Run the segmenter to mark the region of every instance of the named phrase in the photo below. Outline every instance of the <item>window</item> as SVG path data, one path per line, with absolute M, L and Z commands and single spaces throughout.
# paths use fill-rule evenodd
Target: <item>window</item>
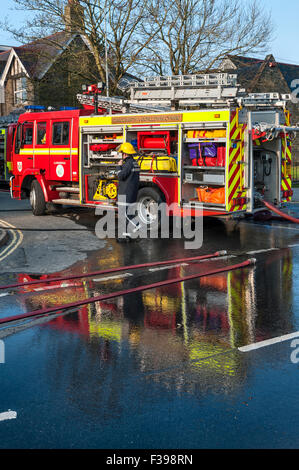
M 32 145 L 33 141 L 33 122 L 25 122 L 23 123 L 18 125 L 17 129 L 17 133 L 15 143 L 15 153 L 19 153 L 20 148 L 21 148 L 25 145 Z
M 69 122 L 58 122 L 60 123 L 55 123 L 53 124 L 52 137 L 52 144 L 55 145 L 68 145 L 69 141 Z
M 21 138 L 22 124 L 19 124 L 17 127 L 15 143 L 15 153 L 19 153 L 19 152 L 21 145 Z
M 36 144 L 39 145 L 45 145 L 46 143 L 46 122 L 41 122 L 37 123 L 37 135 Z
M 14 100 L 14 104 L 19 105 L 17 104 L 22 104 L 22 103 L 27 101 L 27 82 L 26 77 L 22 77 L 15 80 L 15 85 Z
M 30 123 L 28 122 L 23 124 L 23 144 L 28 145 L 32 145 L 33 141 L 33 123 Z

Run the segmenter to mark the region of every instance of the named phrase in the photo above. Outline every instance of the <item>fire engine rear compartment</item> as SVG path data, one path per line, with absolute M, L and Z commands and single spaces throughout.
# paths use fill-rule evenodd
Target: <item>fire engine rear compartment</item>
M 116 168 L 119 157 L 116 151 L 117 146 L 125 141 L 133 144 L 137 152 L 137 159 L 141 168 L 140 187 L 154 189 L 158 192 L 163 193 L 163 199 L 170 204 L 183 205 L 195 208 L 201 206 L 202 202 L 198 196 L 198 187 L 208 187 L 214 190 L 221 190 L 223 199 L 219 202 L 210 202 L 204 203 L 204 209 L 210 212 L 225 213 L 226 209 L 225 195 L 226 177 L 226 157 L 228 134 L 228 121 L 214 123 L 200 122 L 187 124 L 157 125 L 146 125 L 102 126 L 93 124 L 93 119 L 89 118 L 90 126 L 82 125 L 81 133 L 81 203 L 94 203 L 115 204 L 117 193 L 115 189 L 117 180 L 108 176 L 110 171 Z M 210 148 L 214 145 L 215 157 L 200 156 L 203 149 Z M 221 153 L 222 162 L 217 161 L 217 154 Z M 198 154 L 198 158 L 193 159 L 194 154 Z
M 228 147 L 229 131 L 228 123 L 224 121 L 215 123 L 200 122 L 196 124 L 187 124 L 183 126 L 182 133 L 181 166 L 181 177 L 179 182 L 181 195 L 180 199 L 180 203 L 188 207 L 194 207 L 203 204 L 203 208 L 211 211 L 222 212 L 226 212 L 226 167 Z
M 251 121 L 263 120 L 271 124 L 283 122 L 284 116 L 280 111 L 245 113 L 241 112 L 236 125 L 236 110 L 222 110 L 221 118 L 226 114 L 228 119 L 193 122 L 195 114 L 200 120 L 200 112 L 184 112 L 184 121 L 190 116 L 190 121 L 179 124 L 164 125 L 160 124 L 114 126 L 110 125 L 98 126 L 97 117 L 88 119 L 90 125 L 83 125 L 81 129 L 81 202 L 89 204 L 102 204 L 115 206 L 117 195 L 117 179 L 109 176 L 109 172 L 117 167 L 119 156 L 116 149 L 124 141 L 132 143 L 136 149 L 141 169 L 141 188 L 154 188 L 158 193 L 163 191 L 164 201 L 195 209 L 203 205 L 204 215 L 225 215 L 233 213 L 251 212 L 262 206 L 254 194 L 260 193 L 269 201 L 276 204 L 281 203 L 281 160 L 282 146 L 280 137 L 269 142 L 264 139 L 252 140 Z M 215 109 L 213 116 L 220 116 Z

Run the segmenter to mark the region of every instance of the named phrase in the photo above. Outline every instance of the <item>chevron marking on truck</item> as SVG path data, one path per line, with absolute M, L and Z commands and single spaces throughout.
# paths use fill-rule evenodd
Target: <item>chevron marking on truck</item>
M 292 186 L 291 173 L 292 158 L 291 154 L 292 150 L 292 143 L 290 138 L 286 135 L 281 138 L 282 146 L 282 162 L 281 185 L 281 191 L 291 191 Z M 286 126 L 290 126 L 290 113 L 286 111 L 285 114 L 285 122 Z M 283 201 L 290 202 L 291 200 L 291 196 L 286 198 L 282 198 Z
M 233 212 L 246 209 L 246 204 L 237 205 L 234 200 L 235 198 L 239 197 L 246 198 L 246 191 L 243 190 L 244 174 L 244 168 L 242 163 L 244 159 L 244 127 L 239 125 L 238 118 L 238 111 L 232 113 L 232 119 L 230 125 L 229 157 L 229 178 L 227 192 L 228 190 L 228 211 Z

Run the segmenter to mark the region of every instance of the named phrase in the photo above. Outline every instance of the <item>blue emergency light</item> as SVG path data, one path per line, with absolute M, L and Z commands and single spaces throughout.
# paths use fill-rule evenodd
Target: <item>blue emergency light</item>
M 26 111 L 43 111 L 45 110 L 45 106 L 39 105 L 26 105 L 25 107 Z

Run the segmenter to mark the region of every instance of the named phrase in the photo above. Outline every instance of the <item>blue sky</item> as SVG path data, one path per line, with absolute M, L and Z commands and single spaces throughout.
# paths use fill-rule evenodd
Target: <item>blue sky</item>
M 264 4 L 272 12 L 272 18 L 275 28 L 275 38 L 272 43 L 271 43 L 267 52 L 273 54 L 277 61 L 299 64 L 299 0 L 264 0 Z
M 274 39 L 263 55 L 257 57 L 263 57 L 268 53 L 272 53 L 278 61 L 299 64 L 299 0 L 264 0 L 265 7 L 271 10 L 273 22 L 275 26 Z M 7 17 L 10 23 L 14 21 L 17 26 L 21 26 L 25 18 L 24 12 L 17 12 L 10 9 L 14 4 L 13 0 L 0 0 L 1 12 L 1 19 Z M 0 29 L 0 45 L 19 45 L 9 34 Z M 241 0 L 245 2 L 246 0 Z

